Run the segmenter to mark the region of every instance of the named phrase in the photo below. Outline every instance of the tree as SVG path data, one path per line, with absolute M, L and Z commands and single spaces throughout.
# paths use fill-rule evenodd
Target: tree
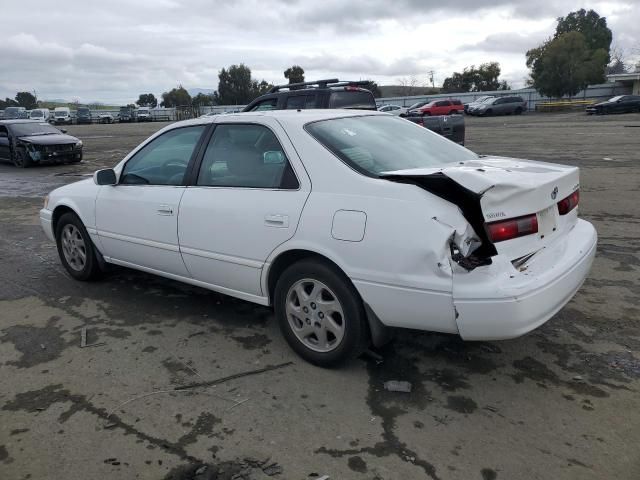
M 15 97 L 15 101 L 17 102 L 18 106 L 24 107 L 25 109 L 30 110 L 37 108 L 37 99 L 33 93 L 29 92 L 18 92 Z
M 168 108 L 179 106 L 184 106 L 191 105 L 191 97 L 187 90 L 181 85 L 179 85 L 168 92 L 164 92 L 162 95 L 162 99 L 161 106 Z
M 157 107 L 158 103 L 158 102 L 155 96 L 151 93 L 146 93 L 148 94 L 141 94 L 140 93 L 139 98 L 135 103 L 139 106 L 143 106 L 151 108 L 153 108 Z
M 4 109 L 8 107 L 17 106 L 19 106 L 18 102 L 17 102 L 14 100 L 7 97 L 4 101 L 2 100 L 0 100 L 0 109 Z
M 372 92 L 375 98 L 380 98 L 382 95 L 377 83 L 375 81 L 369 80 L 365 80 L 366 84 L 360 86 Z
M 573 96 L 590 84 L 597 71 L 602 77 L 608 56 L 604 49 L 599 49 L 593 52 L 589 49 L 583 34 L 576 31 L 566 33 L 545 43 L 541 46 L 527 52 L 527 65 L 531 70 L 532 84 L 541 94 L 551 97 Z
M 305 81 L 304 70 L 303 68 L 297 65 L 293 65 L 284 71 L 284 76 L 288 81 L 289 84 L 296 83 L 301 83 Z
M 196 96 L 192 98 L 192 104 L 194 107 L 209 106 L 214 106 L 214 98 L 213 94 L 205 94 L 201 92 L 196 95 Z
M 267 92 L 271 85 L 264 80 L 259 82 L 252 79 L 250 68 L 242 64 L 238 65 L 232 65 L 227 69 L 223 68 L 219 73 L 219 78 L 218 89 L 214 94 L 215 103 L 222 105 L 243 105 L 248 103 L 256 97 Z
M 481 64 L 477 69 L 474 65 L 464 68 L 462 73 L 454 72 L 452 76 L 445 79 L 443 83 L 443 91 L 447 93 L 466 92 L 477 92 L 501 90 L 509 90 L 510 88 L 506 81 L 500 81 L 499 78 L 501 71 L 498 61 Z
M 604 49 L 609 54 L 612 38 L 612 32 L 607 26 L 607 22 L 605 17 L 600 17 L 598 13 L 592 10 L 581 9 L 575 12 L 571 12 L 565 17 L 559 17 L 554 38 L 557 38 L 566 33 L 571 32 L 580 32 L 584 37 L 588 49 L 594 51 L 600 49 Z M 607 57 L 607 63 L 611 60 Z

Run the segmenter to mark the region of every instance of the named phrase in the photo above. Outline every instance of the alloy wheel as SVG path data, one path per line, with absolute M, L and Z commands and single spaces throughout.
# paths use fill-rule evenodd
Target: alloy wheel
M 286 296 L 286 304 L 285 308 L 288 322 L 293 333 L 304 346 L 316 352 L 325 353 L 336 349 L 344 337 L 345 329 L 345 320 L 342 306 L 336 294 L 325 284 L 313 279 L 306 278 L 298 281 L 291 286 Z

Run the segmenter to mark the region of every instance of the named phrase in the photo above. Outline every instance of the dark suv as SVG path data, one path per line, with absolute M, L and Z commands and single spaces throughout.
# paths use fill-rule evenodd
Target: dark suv
M 76 123 L 79 124 L 91 124 L 92 122 L 92 118 L 90 109 L 87 107 L 79 107 L 77 108 L 76 117 Z
M 368 82 L 358 81 L 354 82 L 340 81 L 336 79 L 280 85 L 272 87 L 269 92 L 257 98 L 244 108 L 243 112 L 256 111 L 291 109 L 350 109 L 377 110 L 374 96 L 368 89 L 360 88 Z

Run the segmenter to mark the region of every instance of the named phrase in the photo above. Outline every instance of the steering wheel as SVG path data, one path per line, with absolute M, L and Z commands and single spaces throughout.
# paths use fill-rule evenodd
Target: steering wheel
M 188 163 L 182 159 L 176 158 L 172 158 L 165 161 L 161 166 L 162 175 L 166 178 L 169 177 L 168 185 L 178 185 L 181 183 L 187 168 Z

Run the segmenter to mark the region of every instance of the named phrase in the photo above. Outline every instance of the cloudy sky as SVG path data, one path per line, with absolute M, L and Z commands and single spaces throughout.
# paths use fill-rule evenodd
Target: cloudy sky
M 218 69 L 242 61 L 252 69 L 255 78 L 284 84 L 283 70 L 293 64 L 301 64 L 308 78 L 374 79 L 381 84 L 398 84 L 398 79 L 413 76 L 426 83 L 428 71 L 434 70 L 436 84 L 465 66 L 490 61 L 500 61 L 504 77 L 515 87 L 522 87 L 527 74 L 524 54 L 554 32 L 556 17 L 581 8 L 593 8 L 606 18 L 614 36 L 614 44 L 635 60 L 640 56 L 640 0 L 581 1 L 577 0 L 226 0 L 27 0 L 2 2 L 2 27 L 0 31 L 0 97 L 13 97 L 18 90 L 35 90 L 39 98 L 120 103 L 135 101 L 139 93 L 152 92 L 157 96 L 181 82 L 186 88 L 216 88 Z

